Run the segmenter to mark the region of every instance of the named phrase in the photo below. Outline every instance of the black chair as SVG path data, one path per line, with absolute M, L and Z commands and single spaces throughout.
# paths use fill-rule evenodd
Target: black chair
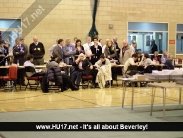
M 43 76 L 34 76 L 36 73 L 35 68 L 30 66 L 26 66 L 28 67 L 25 67 L 25 72 L 27 80 L 28 81 L 26 86 L 25 89 L 26 90 L 28 86 L 29 86 L 31 90 L 33 89 L 37 90 L 37 89 L 39 85 L 41 80 L 42 80 Z M 31 85 L 30 81 L 36 81 L 36 83 L 32 84 Z

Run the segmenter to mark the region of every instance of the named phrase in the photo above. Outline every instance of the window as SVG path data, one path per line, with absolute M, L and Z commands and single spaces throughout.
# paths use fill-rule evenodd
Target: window
M 155 23 L 137 22 L 128 22 L 128 41 L 130 45 L 133 40 L 135 40 L 137 43 L 136 50 L 139 50 L 143 52 L 144 53 L 148 53 L 152 54 L 151 51 L 152 46 L 151 45 L 151 40 L 155 40 L 155 44 L 156 44 L 158 48 L 158 52 L 161 53 L 167 50 L 168 40 L 168 23 Z
M 177 24 L 177 28 L 176 41 L 176 54 L 183 54 L 183 24 Z

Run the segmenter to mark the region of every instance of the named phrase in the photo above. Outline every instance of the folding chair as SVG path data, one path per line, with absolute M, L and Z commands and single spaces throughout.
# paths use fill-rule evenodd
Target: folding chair
M 40 82 L 43 78 L 43 76 L 34 76 L 32 75 L 36 74 L 34 67 L 28 66 L 26 67 L 25 68 L 26 77 L 27 81 L 28 81 L 26 86 L 25 89 L 26 90 L 28 86 L 30 87 L 28 88 L 32 89 L 30 90 L 35 89 L 35 91 L 36 91 L 40 83 Z M 35 81 L 38 83 L 31 84 L 30 81 Z
M 14 88 L 17 92 L 16 86 L 16 82 L 17 78 L 18 67 L 15 65 L 9 67 L 9 71 L 8 76 L 2 76 L 2 80 L 7 82 L 7 84 L 4 88 L 5 92 L 6 90 L 10 90 L 14 91 Z M 11 83 L 8 83 L 9 82 Z

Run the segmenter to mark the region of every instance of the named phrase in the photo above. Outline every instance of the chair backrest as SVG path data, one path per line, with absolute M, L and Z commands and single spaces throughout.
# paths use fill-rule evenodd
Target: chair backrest
M 17 79 L 18 67 L 16 66 L 10 66 L 9 69 L 9 75 L 10 79 L 15 80 Z
M 27 77 L 30 77 L 36 73 L 35 68 L 31 66 L 26 66 L 25 68 L 25 72 Z

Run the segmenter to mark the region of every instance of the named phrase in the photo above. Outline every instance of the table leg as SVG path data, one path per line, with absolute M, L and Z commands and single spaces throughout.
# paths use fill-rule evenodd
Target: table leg
M 179 106 L 181 103 L 181 92 L 182 88 L 179 88 Z
M 151 106 L 150 116 L 152 116 L 152 112 L 153 108 L 154 100 L 156 87 L 152 87 L 152 93 Z
M 131 82 L 132 92 L 132 97 L 131 110 L 133 110 L 134 97 L 134 84 L 135 83 Z
M 165 118 L 165 107 L 166 95 L 166 88 L 164 88 L 163 91 L 163 118 Z
M 124 80 L 123 83 L 123 90 L 122 103 L 122 109 L 124 106 L 125 95 L 126 89 L 126 85 Z

